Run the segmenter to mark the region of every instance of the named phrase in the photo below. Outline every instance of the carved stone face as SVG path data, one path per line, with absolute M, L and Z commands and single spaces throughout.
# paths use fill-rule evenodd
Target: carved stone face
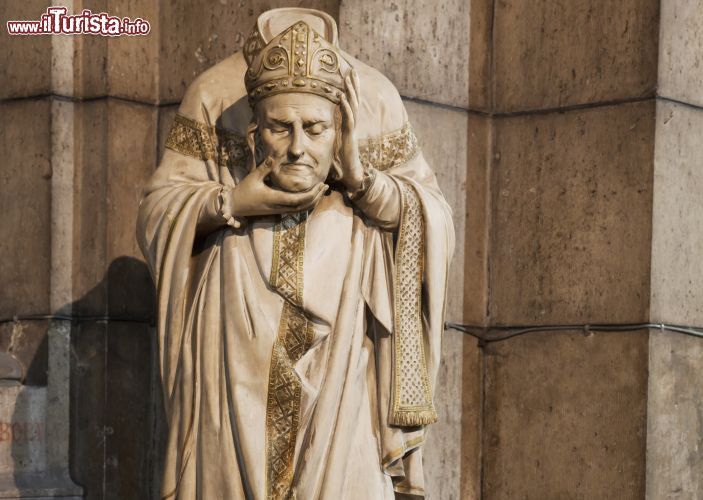
M 272 157 L 273 163 L 270 178 L 273 186 L 286 191 L 296 192 L 308 190 L 326 179 L 333 163 L 336 131 L 335 126 L 335 115 L 336 105 L 323 97 L 310 94 L 290 92 L 267 97 L 258 102 L 255 108 L 264 155 Z

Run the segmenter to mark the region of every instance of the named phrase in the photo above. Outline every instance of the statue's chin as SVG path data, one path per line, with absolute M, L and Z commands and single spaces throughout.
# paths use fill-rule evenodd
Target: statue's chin
M 309 176 L 304 176 L 292 175 L 280 173 L 276 175 L 272 173 L 270 177 L 272 186 L 283 191 L 294 192 L 298 192 L 307 191 L 320 181 Z

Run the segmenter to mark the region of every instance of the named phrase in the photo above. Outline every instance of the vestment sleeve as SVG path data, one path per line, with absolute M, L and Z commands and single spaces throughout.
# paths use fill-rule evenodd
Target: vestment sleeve
M 386 174 L 382 172 L 376 172 L 375 177 L 368 189 L 362 196 L 354 199 L 354 203 L 364 214 L 368 218 L 382 229 L 390 231 L 397 229 L 400 216 L 401 199 L 397 184 Z

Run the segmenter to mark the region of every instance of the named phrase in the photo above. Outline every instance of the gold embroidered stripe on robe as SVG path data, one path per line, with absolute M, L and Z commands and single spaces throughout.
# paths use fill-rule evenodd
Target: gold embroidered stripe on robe
M 307 212 L 282 215 L 274 228 L 274 236 L 271 273 L 269 283 L 285 300 L 281 316 L 278 336 L 273 346 L 269 376 L 266 415 L 266 460 L 267 498 L 273 500 L 284 500 L 288 496 L 293 477 L 294 454 L 299 425 L 301 394 L 301 382 L 293 366 L 308 350 L 312 342 L 312 325 L 301 309 L 303 297 L 303 265 Z
M 389 419 L 389 424 L 403 426 L 417 426 L 426 425 L 437 421 L 437 415 L 433 405 L 425 355 L 424 338 L 424 328 L 422 318 L 422 282 L 424 271 L 424 254 L 425 224 L 419 199 L 413 187 L 401 181 L 399 185 L 401 193 L 402 205 L 401 219 L 396 250 L 396 261 L 394 277 L 394 374 L 392 402 L 392 409 Z

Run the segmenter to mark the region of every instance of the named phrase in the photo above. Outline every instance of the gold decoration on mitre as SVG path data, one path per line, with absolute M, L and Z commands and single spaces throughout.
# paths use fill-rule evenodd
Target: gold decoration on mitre
M 339 103 L 344 89 L 344 79 L 352 67 L 341 55 L 338 49 L 303 21 L 298 21 L 274 37 L 267 45 L 262 47 L 259 39 L 254 39 L 244 47 L 244 56 L 248 65 L 248 69 L 245 75 L 245 84 L 252 106 L 262 98 L 285 92 L 299 92 L 315 94 L 330 100 L 334 103 Z

